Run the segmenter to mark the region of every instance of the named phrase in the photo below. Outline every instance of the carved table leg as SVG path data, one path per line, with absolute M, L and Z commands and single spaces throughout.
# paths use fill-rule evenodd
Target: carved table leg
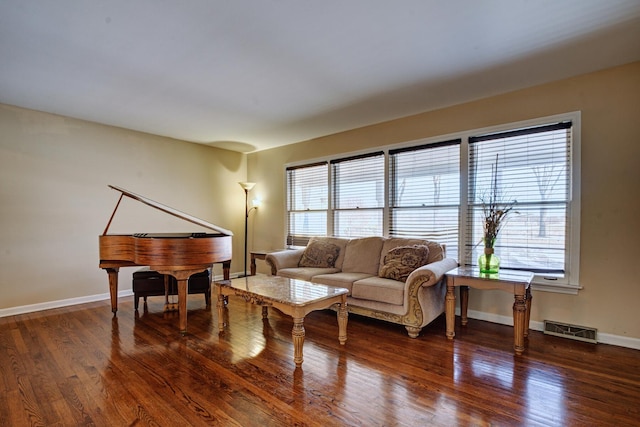
M 526 310 L 525 295 L 515 295 L 515 301 L 513 306 L 514 328 L 514 350 L 517 355 L 521 355 L 524 350 L 524 334 L 525 324 Z
M 262 317 L 263 319 L 267 319 L 268 317 L 268 306 L 264 305 L 262 307 Z
M 445 301 L 446 327 L 446 335 L 448 339 L 453 339 L 455 335 L 455 293 L 454 278 L 447 276 L 446 279 L 447 289 Z
M 294 362 L 298 368 L 303 364 L 303 347 L 305 335 L 305 330 L 303 325 L 304 321 L 304 317 L 299 318 L 293 318 L 294 323 L 292 333 L 293 342 L 294 346 Z
M 460 286 L 460 294 L 461 316 L 461 325 L 466 326 L 468 322 L 467 312 L 468 310 L 469 287 L 470 286 Z
M 525 339 L 529 336 L 530 320 L 531 309 L 532 301 L 532 297 L 530 287 L 531 286 L 527 287 L 525 296 L 526 300 L 526 313 L 525 317 L 524 334 Z
M 221 293 L 221 289 L 218 285 L 217 288 L 217 302 L 218 322 L 218 326 L 219 332 L 223 332 L 224 330 L 224 320 L 225 296 Z
M 347 338 L 347 330 L 348 316 L 346 300 L 346 295 L 345 295 L 342 302 L 339 306 L 337 314 L 337 318 L 339 329 L 339 341 L 341 345 L 345 345 Z

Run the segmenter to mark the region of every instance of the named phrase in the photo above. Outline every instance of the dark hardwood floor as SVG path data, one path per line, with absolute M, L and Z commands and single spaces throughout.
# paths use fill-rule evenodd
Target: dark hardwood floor
M 336 316 L 332 311 L 313 312 L 305 320 L 304 362 L 301 369 L 295 369 L 291 336 L 292 320 L 273 309 L 263 322 L 260 308 L 231 296 L 227 313 L 229 324 L 224 334 L 218 335 L 215 301 L 208 310 L 201 295 L 189 297 L 188 335 L 179 336 L 177 314 L 163 314 L 163 297 L 149 298 L 148 310 L 134 313 L 132 297 L 121 299 L 118 315 L 113 318 L 108 301 L 9 317 L 0 318 L 0 426 L 174 426 L 197 425 L 246 426 L 522 426 L 640 426 L 640 351 L 607 345 L 578 342 L 532 331 L 525 354 L 515 357 L 512 350 L 512 328 L 471 319 L 467 327 L 456 326 L 456 340 L 446 340 L 444 316 L 427 326 L 416 340 L 408 337 L 403 327 L 350 315 L 347 346 L 339 346 Z

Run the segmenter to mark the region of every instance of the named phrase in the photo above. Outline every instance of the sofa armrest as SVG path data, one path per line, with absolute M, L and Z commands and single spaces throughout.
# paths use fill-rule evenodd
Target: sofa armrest
M 412 283 L 419 282 L 423 286 L 432 286 L 438 283 L 444 276 L 446 272 L 459 266 L 456 260 L 451 258 L 444 258 L 444 259 L 422 266 L 412 272 L 408 277 L 406 281 L 406 286 L 409 287 Z
M 304 247 L 303 249 L 284 250 L 282 251 L 272 252 L 266 255 L 265 260 L 271 267 L 271 274 L 276 275 L 278 270 L 285 268 L 293 268 L 297 267 L 300 260 L 304 251 Z

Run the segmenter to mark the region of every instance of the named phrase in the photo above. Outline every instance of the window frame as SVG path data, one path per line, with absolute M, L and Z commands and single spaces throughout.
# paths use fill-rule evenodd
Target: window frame
M 285 164 L 285 169 L 316 165 L 323 162 L 328 162 L 327 180 L 328 190 L 327 198 L 329 202 L 327 210 L 327 235 L 335 235 L 334 227 L 333 182 L 334 177 L 331 163 L 351 158 L 371 156 L 382 151 L 384 158 L 384 204 L 382 218 L 383 236 L 389 236 L 389 221 L 391 208 L 390 191 L 391 184 L 390 161 L 390 152 L 423 145 L 440 144 L 447 141 L 460 139 L 460 175 L 458 231 L 458 254 L 448 254 L 458 260 L 464 260 L 464 252 L 466 246 L 468 225 L 469 139 L 480 135 L 510 131 L 518 129 L 534 127 L 565 121 L 571 121 L 570 168 L 569 201 L 567 205 L 565 240 L 565 276 L 561 278 L 536 274 L 531 287 L 535 290 L 548 291 L 557 293 L 576 294 L 582 288 L 579 283 L 580 251 L 581 174 L 581 111 L 565 113 L 459 132 L 389 145 L 368 150 L 332 156 L 320 159 L 303 161 L 293 164 Z M 285 177 L 285 212 L 287 228 L 285 238 L 289 235 L 288 177 Z
M 436 142 L 417 144 L 388 150 L 388 186 L 389 190 L 387 200 L 388 218 L 385 223 L 387 236 L 394 237 L 417 237 L 441 242 L 447 244 L 447 251 L 458 248 L 460 231 L 459 227 L 460 205 L 460 146 L 463 141 L 459 138 L 448 140 L 440 139 Z M 434 216 L 447 215 L 446 211 L 455 210 L 455 226 L 438 230 L 429 228 L 428 222 L 422 225 L 413 225 L 415 233 L 410 230 L 412 224 L 407 224 L 408 228 L 397 227 L 407 220 L 402 219 L 404 212 L 427 210 Z M 444 190 L 449 190 L 453 187 L 457 189 L 455 194 L 445 192 L 442 198 L 448 200 L 440 201 L 441 185 L 437 191 L 433 182 L 433 193 L 425 188 L 420 188 L 410 181 L 428 177 L 443 176 L 442 172 L 448 172 L 454 164 L 457 175 L 453 183 L 445 184 L 451 179 L 445 179 Z M 408 188 L 410 193 L 406 195 L 406 201 L 401 201 L 406 179 L 410 180 Z M 427 194 L 439 200 L 426 200 Z M 439 170 L 441 173 L 429 173 L 429 170 Z M 426 169 L 426 173 L 421 173 L 421 168 Z M 455 244 L 451 241 L 455 235 Z
M 465 174 L 461 177 L 462 195 L 465 199 L 468 195 L 469 147 L 469 139 L 480 135 L 504 132 L 525 128 L 529 128 L 566 121 L 572 122 L 570 152 L 570 169 L 569 202 L 567 206 L 565 241 L 565 276 L 560 278 L 542 274 L 535 274 L 532 286 L 533 290 L 549 291 L 558 293 L 575 294 L 582 288 L 579 281 L 580 253 L 580 234 L 581 190 L 580 186 L 581 170 L 581 111 L 566 113 L 488 127 L 464 132 L 463 143 L 465 153 L 461 155 L 461 173 Z M 462 252 L 467 241 L 468 219 L 468 199 L 461 205 L 460 228 L 460 242 Z M 458 260 L 464 260 L 463 253 L 460 253 Z
M 376 235 L 385 235 L 384 222 L 384 214 L 386 207 L 386 194 L 387 172 L 386 153 L 383 151 L 374 151 L 369 153 L 358 155 L 334 159 L 330 161 L 330 172 L 331 186 L 329 191 L 330 201 L 329 214 L 332 219 L 331 225 L 332 235 L 338 237 L 358 237 Z M 338 177 L 338 173 L 352 174 L 366 166 L 369 161 L 382 163 L 380 171 L 374 171 L 373 175 L 380 175 L 382 187 L 379 198 L 376 198 L 378 206 L 344 206 L 339 203 L 342 199 L 341 194 L 343 188 Z M 379 225 L 380 234 L 341 233 L 338 228 L 340 223 L 339 218 L 343 213 L 347 219 L 350 214 L 355 214 L 359 212 L 364 212 L 365 217 L 371 213 L 375 214 L 379 213 L 382 222 Z M 368 180 L 358 180 L 357 183 L 361 183 L 362 194 L 368 195 L 366 189 Z M 341 170 L 342 165 L 345 165 L 344 170 Z M 370 200 L 364 200 L 366 204 Z
M 329 172 L 329 161 L 319 161 L 295 166 L 287 166 L 285 169 L 285 201 L 286 221 L 285 219 L 286 228 L 285 243 L 287 247 L 303 246 L 307 244 L 310 239 L 317 235 L 312 233 L 308 234 L 301 234 L 291 233 L 292 215 L 306 213 L 320 213 L 324 212 L 325 218 L 329 218 L 330 206 L 330 201 L 327 200 L 324 208 L 290 209 L 295 203 L 290 192 L 291 186 L 290 177 L 297 171 L 302 171 L 308 169 L 323 167 Z M 324 186 L 329 186 L 330 182 L 325 182 Z M 321 183 L 321 178 L 316 182 Z M 325 234 L 329 229 L 325 228 Z M 326 220 L 325 225 L 326 228 Z

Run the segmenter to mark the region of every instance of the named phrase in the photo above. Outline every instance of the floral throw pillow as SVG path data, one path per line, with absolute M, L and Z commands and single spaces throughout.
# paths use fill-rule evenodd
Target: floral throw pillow
M 405 281 L 414 270 L 422 266 L 427 264 L 429 249 L 427 245 L 414 245 L 410 246 L 400 246 L 389 250 L 384 259 L 384 263 L 379 270 L 379 277 L 401 281 Z
M 318 241 L 311 241 L 305 249 L 299 262 L 299 267 L 331 268 L 334 267 L 340 251 L 340 247 L 333 243 Z

